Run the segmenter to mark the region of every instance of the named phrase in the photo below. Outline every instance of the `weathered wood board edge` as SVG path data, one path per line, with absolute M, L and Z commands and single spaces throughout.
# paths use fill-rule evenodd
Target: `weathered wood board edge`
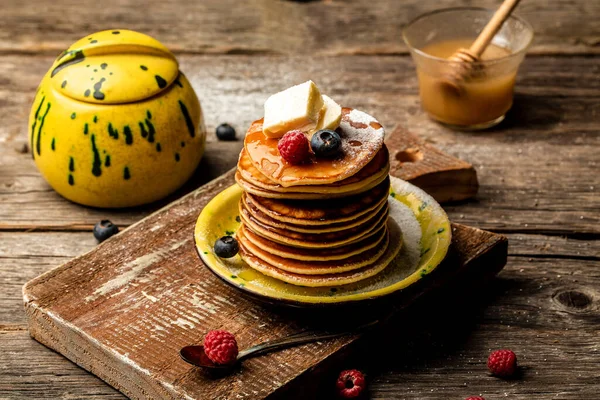
M 419 137 L 411 133 L 401 126 L 397 126 L 395 130 L 384 140 L 390 151 L 390 175 L 409 181 L 424 190 L 436 200 L 441 203 L 465 200 L 474 197 L 477 193 L 479 186 L 476 170 L 470 163 L 443 152 Z

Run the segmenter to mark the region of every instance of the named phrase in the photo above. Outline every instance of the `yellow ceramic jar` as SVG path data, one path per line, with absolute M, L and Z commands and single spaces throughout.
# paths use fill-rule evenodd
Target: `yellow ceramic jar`
M 199 101 L 189 82 L 180 71 L 174 55 L 158 41 L 144 34 L 126 30 L 109 30 L 90 35 L 75 43 L 59 56 L 43 79 L 38 89 L 29 119 L 30 147 L 37 166 L 50 185 L 65 198 L 81 204 L 98 207 L 127 207 L 149 203 L 167 196 L 188 180 L 198 165 L 203 154 L 206 134 Z

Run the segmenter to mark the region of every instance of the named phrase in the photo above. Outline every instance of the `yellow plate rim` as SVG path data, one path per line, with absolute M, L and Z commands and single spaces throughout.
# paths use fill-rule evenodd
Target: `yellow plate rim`
M 239 279 L 231 278 L 231 271 L 219 262 L 219 258 L 212 253 L 206 252 L 202 249 L 212 249 L 214 243 L 209 243 L 203 232 L 203 227 L 208 226 L 215 213 L 229 202 L 235 202 L 237 210 L 237 203 L 243 192 L 242 188 L 237 184 L 228 187 L 215 196 L 202 210 L 196 222 L 194 233 L 195 243 L 197 252 L 204 265 L 219 278 L 240 291 L 267 302 L 284 305 L 309 306 L 344 304 L 352 302 L 372 300 L 394 293 L 416 283 L 432 272 L 445 258 L 451 242 L 451 233 L 450 222 L 444 210 L 432 197 L 419 188 L 405 181 L 390 176 L 391 180 L 390 197 L 408 206 L 415 215 L 423 231 L 427 228 L 419 218 L 420 213 L 426 211 L 430 214 L 436 214 L 436 225 L 438 227 L 435 243 L 436 248 L 422 255 L 417 269 L 405 278 L 391 285 L 370 291 L 346 295 L 323 296 L 298 295 L 281 293 L 281 296 L 274 296 L 261 290 L 261 286 L 253 285 L 250 280 L 241 285 Z

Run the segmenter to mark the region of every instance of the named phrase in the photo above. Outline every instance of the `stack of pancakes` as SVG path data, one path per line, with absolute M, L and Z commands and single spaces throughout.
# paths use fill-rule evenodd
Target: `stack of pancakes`
M 309 161 L 300 165 L 290 165 L 280 156 L 277 149 L 277 139 L 266 138 L 262 132 L 262 120 L 254 122 L 247 133 L 244 146 L 239 159 L 236 180 L 245 191 L 238 206 L 242 223 L 236 235 L 240 246 L 240 255 L 248 265 L 264 274 L 291 284 L 313 287 L 344 285 L 371 277 L 383 270 L 399 252 L 401 245 L 401 233 L 396 224 L 388 219 L 389 173 L 389 154 L 383 142 L 384 130 L 374 118 L 357 110 L 343 109 L 341 122 L 337 131 L 342 139 L 341 153 L 335 158 L 318 158 L 312 155 Z

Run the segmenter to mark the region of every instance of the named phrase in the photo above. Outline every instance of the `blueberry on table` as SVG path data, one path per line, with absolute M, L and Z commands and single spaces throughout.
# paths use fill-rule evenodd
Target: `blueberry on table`
M 316 156 L 321 157 L 331 157 L 336 155 L 339 153 L 341 146 L 341 138 L 338 133 L 332 130 L 324 129 L 318 131 L 312 136 L 311 141 L 311 147 Z
M 233 257 L 237 254 L 239 250 L 239 246 L 237 240 L 231 236 L 223 236 L 215 242 L 214 249 L 216 255 L 221 258 L 229 258 Z
M 93 229 L 93 234 L 96 239 L 100 242 L 102 242 L 107 239 L 119 232 L 119 228 L 115 225 L 109 220 L 102 220 L 96 224 Z
M 224 123 L 219 125 L 216 129 L 216 134 L 218 139 L 224 141 L 232 141 L 236 140 L 236 133 L 234 128 L 230 125 L 226 123 Z

